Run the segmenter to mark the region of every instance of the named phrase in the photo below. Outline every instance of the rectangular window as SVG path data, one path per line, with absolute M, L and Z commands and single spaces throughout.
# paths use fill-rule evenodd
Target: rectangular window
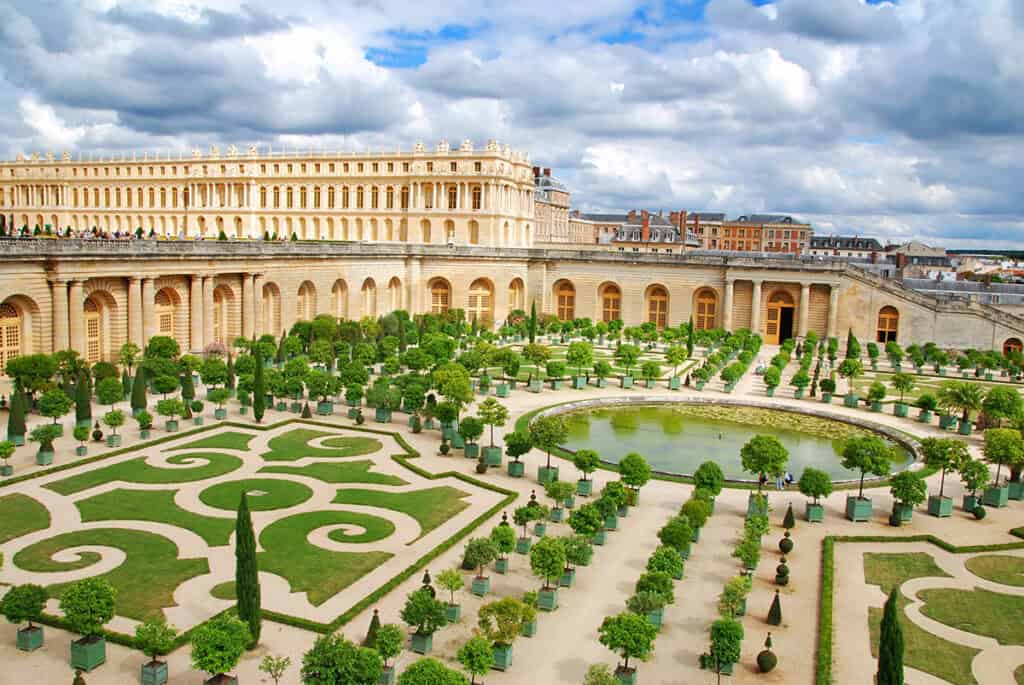
M 455 162 L 450 162 L 450 171 L 454 173 L 455 172 L 457 171 L 457 163 Z
M 427 172 L 429 173 L 433 172 L 433 162 L 427 162 Z
M 482 163 L 478 161 L 474 163 L 474 171 L 478 173 L 482 172 Z
M 387 167 L 387 171 L 391 174 L 394 170 L 394 166 L 393 162 L 388 162 Z

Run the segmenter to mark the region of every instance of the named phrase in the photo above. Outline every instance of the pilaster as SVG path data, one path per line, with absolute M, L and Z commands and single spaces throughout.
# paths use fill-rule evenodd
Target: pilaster
M 193 275 L 190 280 L 190 295 L 189 299 L 190 325 L 190 334 L 189 349 L 194 352 L 200 351 L 204 345 L 202 340 L 204 329 L 203 325 L 202 286 L 202 276 L 198 275 Z
M 51 281 L 53 321 L 52 329 L 53 335 L 52 342 L 54 352 L 67 349 L 70 344 L 69 335 L 68 294 L 67 281 L 60 279 Z
M 70 348 L 84 355 L 85 351 L 84 310 L 84 282 L 80 280 L 72 280 L 70 283 L 68 303 L 70 342 Z
M 728 332 L 732 332 L 733 312 L 733 303 L 734 283 L 734 279 L 727 279 L 725 283 L 723 309 L 723 328 Z
M 798 332 L 798 337 L 805 338 L 808 332 L 808 321 L 810 305 L 810 283 L 804 282 L 801 285 L 799 321 Z
M 147 276 L 142 278 L 141 290 L 142 304 L 141 308 L 142 314 L 143 335 L 142 346 L 145 347 L 145 344 L 154 336 L 156 328 L 155 313 L 155 285 L 153 276 Z
M 130 277 L 128 283 L 128 333 L 129 341 L 141 347 L 144 345 L 143 318 L 141 284 L 141 278 L 137 277 Z
M 762 281 L 754 279 L 753 282 L 752 307 L 751 312 L 751 329 L 753 333 L 760 334 L 761 330 L 761 309 L 762 287 Z

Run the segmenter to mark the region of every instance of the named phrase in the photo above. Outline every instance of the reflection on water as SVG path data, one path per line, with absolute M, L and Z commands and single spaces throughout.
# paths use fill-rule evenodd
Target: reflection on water
M 775 435 L 790 452 L 788 469 L 797 479 L 807 465 L 826 471 L 835 479 L 856 478 L 859 474 L 842 468 L 840 461 L 841 441 L 780 427 L 745 424 L 690 416 L 669 406 L 643 405 L 580 411 L 565 415 L 569 429 L 569 437 L 564 446 L 572 450 L 587 448 L 596 450 L 604 461 L 617 462 L 628 453 L 637 452 L 643 455 L 655 470 L 680 474 L 691 474 L 702 461 L 713 460 L 719 464 L 728 478 L 753 478 L 742 470 L 739 453 L 741 448 L 755 434 Z M 892 465 L 897 470 L 906 466 L 910 456 L 899 447 L 899 460 Z

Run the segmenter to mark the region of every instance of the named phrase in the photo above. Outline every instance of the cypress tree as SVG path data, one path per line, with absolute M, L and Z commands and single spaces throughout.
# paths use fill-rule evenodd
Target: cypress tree
M 400 316 L 398 319 L 398 330 L 399 352 L 404 353 L 407 348 L 407 344 L 406 323 L 405 318 Z
M 74 396 L 75 400 L 75 407 L 76 425 L 91 425 L 92 421 L 90 389 L 88 380 L 84 371 L 80 371 L 76 383 Z
M 381 624 L 378 610 L 374 609 L 373 615 L 365 638 L 363 642 L 363 646 L 369 648 L 374 648 L 376 645 L 377 634 Z
M 285 361 L 286 355 L 284 347 L 284 342 L 286 337 L 286 333 L 283 329 L 280 339 L 277 351 L 276 363 L 281 364 Z
M 777 589 L 767 617 L 767 624 L 779 626 L 781 624 L 782 614 L 779 590 Z
M 255 422 L 260 423 L 264 415 L 266 407 L 266 393 L 263 370 L 264 364 L 261 351 L 258 349 L 254 349 L 255 364 L 254 369 L 252 407 Z
M 535 341 L 537 324 L 536 301 L 533 301 L 531 305 L 531 311 L 528 323 L 528 333 L 529 341 L 532 345 Z
M 694 342 L 695 338 L 694 327 L 694 322 L 691 314 L 689 321 L 689 327 L 686 346 L 687 348 L 687 357 L 692 358 L 694 350 Z
M 133 414 L 143 411 L 147 408 L 147 398 L 146 400 L 147 381 L 145 367 L 139 366 L 136 371 L 131 393 L 130 402 Z
M 180 383 L 181 385 L 181 398 L 188 404 L 191 400 L 195 399 L 195 389 L 192 378 L 192 373 L 186 369 L 185 373 L 182 375 Z
M 261 625 L 260 590 L 258 581 L 256 555 L 256 543 L 246 496 L 243 492 L 238 510 L 236 524 L 236 585 L 237 609 L 239 618 L 249 626 L 252 639 L 249 648 L 255 647 L 259 640 Z
M 903 659 L 904 645 L 902 629 L 899 623 L 899 611 L 897 597 L 898 590 L 894 588 L 890 593 L 885 605 L 880 630 L 878 669 L 876 676 L 876 685 L 904 685 Z
M 20 387 L 16 387 L 11 396 L 10 407 L 7 430 L 8 439 L 13 439 L 15 437 L 23 438 L 26 431 L 25 416 L 26 408 L 26 399 Z
M 235 369 L 232 356 L 229 352 L 227 363 L 227 376 L 225 384 L 225 388 L 229 390 L 233 396 L 236 385 Z
M 128 372 L 126 368 L 122 370 L 121 380 L 124 396 L 127 400 L 130 394 L 130 389 L 132 386 Z

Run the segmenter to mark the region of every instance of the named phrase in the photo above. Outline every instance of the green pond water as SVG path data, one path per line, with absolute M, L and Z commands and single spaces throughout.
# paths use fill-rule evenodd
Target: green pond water
M 842 441 L 821 434 L 822 421 L 818 420 L 818 435 L 790 428 L 771 425 L 771 420 L 756 424 L 688 415 L 685 407 L 644 405 L 581 410 L 563 415 L 569 427 L 569 437 L 563 446 L 573 451 L 585 448 L 596 450 L 604 461 L 615 463 L 632 451 L 642 454 L 655 470 L 674 474 L 692 474 L 702 461 L 713 460 L 719 464 L 728 479 L 752 479 L 751 475 L 744 472 L 740 460 L 740 449 L 753 435 L 766 434 L 776 436 L 789 451 L 788 470 L 798 479 L 804 468 L 810 466 L 823 470 L 836 480 L 858 478 L 860 473 L 845 469 L 840 465 Z M 898 445 L 892 471 L 904 469 L 910 462 L 910 454 Z M 792 424 L 792 414 L 760 409 L 762 418 L 785 414 L 784 424 Z M 829 421 L 824 427 L 834 426 L 836 436 L 847 434 L 850 430 L 843 424 Z

